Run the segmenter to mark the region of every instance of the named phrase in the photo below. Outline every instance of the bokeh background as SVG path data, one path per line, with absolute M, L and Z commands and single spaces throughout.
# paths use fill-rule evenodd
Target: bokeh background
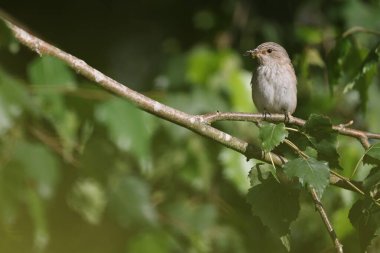
M 248 173 L 257 161 L 246 161 L 243 156 L 178 126 L 171 124 L 137 109 L 132 105 L 99 88 L 52 57 L 41 57 L 16 42 L 2 23 L 0 29 L 0 252 L 137 252 L 287 252 L 280 240 L 253 215 L 245 197 L 250 185 Z M 239 1 L 230 0 L 196 1 L 163 0 L 159 1 L 86 0 L 80 1 L 23 1 L 1 0 L 0 8 L 37 35 L 79 58 L 125 85 L 172 107 L 194 114 L 219 111 L 257 112 L 250 98 L 250 78 L 254 63 L 241 55 L 264 41 L 274 41 L 284 45 L 291 57 L 299 80 L 297 117 L 307 118 L 310 113 L 325 114 L 335 123 L 345 123 L 354 119 L 354 127 L 380 133 L 378 62 L 359 84 L 352 82 L 366 56 L 379 40 L 379 35 L 368 30 L 380 31 L 380 2 L 375 0 Z M 291 227 L 291 252 L 332 252 L 330 240 L 309 196 L 305 194 L 301 198 L 301 214 Z M 359 239 L 347 216 L 350 208 L 358 196 L 330 186 L 322 199 L 346 252 L 359 252 Z M 353 175 L 353 171 L 363 151 L 359 142 L 340 136 L 338 148 L 343 174 L 361 180 L 369 172 L 364 165 Z M 216 126 L 255 145 L 259 143 L 256 125 L 247 123 L 225 122 Z M 347 30 L 357 26 L 367 29 L 363 32 L 357 30 L 342 37 Z M 378 252 L 380 243 L 374 240 L 371 247 L 372 252 Z

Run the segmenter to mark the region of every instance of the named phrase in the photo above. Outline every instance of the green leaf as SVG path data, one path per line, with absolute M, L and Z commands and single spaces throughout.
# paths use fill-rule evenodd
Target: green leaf
M 307 185 L 314 188 L 317 192 L 320 198 L 321 197 L 326 187 L 329 183 L 329 168 L 326 162 L 320 161 L 313 158 L 303 159 L 305 158 L 298 158 L 287 162 L 284 166 L 284 172 L 290 177 L 298 177 L 302 185 Z
M 35 99 L 40 108 L 39 113 L 41 113 L 41 117 L 47 118 L 57 131 L 63 146 L 64 156 L 66 160 L 72 159 L 78 136 L 79 120 L 76 113 L 71 111 L 66 104 L 65 97 L 63 92 L 75 89 L 76 83 L 73 73 L 65 63 L 51 56 L 43 56 L 32 61 L 28 66 L 28 74 L 29 80 L 32 84 L 36 92 Z
M 248 193 L 247 198 L 248 203 L 250 204 L 254 215 L 258 216 L 260 218 L 264 225 L 268 226 L 273 232 L 279 236 L 284 236 L 288 234 L 290 225 L 297 217 L 300 209 L 299 202 L 299 190 L 292 189 L 279 183 L 271 176 L 261 183 L 251 188 Z
M 42 56 L 44 57 L 36 58 L 28 67 L 28 76 L 30 81 L 35 85 L 57 85 L 69 87 L 75 87 L 75 80 L 74 76 L 72 72 L 66 64 L 54 57 L 50 56 Z
M 250 171 L 250 164 L 246 162 L 246 159 L 238 153 L 230 149 L 223 149 L 220 154 L 219 159 L 223 165 L 223 176 L 229 181 L 243 194 L 245 194 L 249 188 L 249 179 L 247 176 L 248 171 Z
M 114 98 L 101 104 L 96 107 L 95 116 L 97 120 L 105 126 L 112 141 L 120 150 L 130 152 L 137 157 L 141 166 L 145 169 L 150 167 L 149 161 L 150 161 L 150 138 L 154 130 L 154 123 L 151 116 L 140 110 L 139 110 L 129 103 L 119 98 Z
M 151 201 L 148 185 L 144 182 L 137 178 L 132 176 L 121 176 L 119 175 L 109 181 L 109 205 L 112 215 L 118 222 L 120 224 L 124 226 L 136 225 L 154 225 L 157 221 L 157 214 Z
M 206 47 L 199 47 L 192 50 L 189 55 L 187 64 L 187 68 L 186 79 L 191 83 L 199 85 L 206 85 L 207 81 L 218 68 L 218 55 L 212 50 Z
M 337 41 L 336 45 L 331 51 L 328 56 L 327 62 L 328 68 L 327 67 L 328 73 L 328 77 L 330 89 L 331 94 L 333 91 L 333 87 L 338 84 L 340 78 L 341 78 L 345 61 L 352 47 L 351 41 L 347 38 L 342 38 Z
M 374 167 L 376 168 L 372 168 L 370 172 L 366 178 L 365 178 L 363 182 L 363 186 L 368 190 L 374 186 L 380 183 L 380 168 L 378 167 Z
M 204 232 L 217 224 L 217 220 L 218 216 L 217 208 L 213 205 L 206 203 L 201 202 L 199 203 L 194 203 L 190 200 L 182 200 L 180 201 L 174 201 L 167 206 L 165 212 L 168 217 L 172 220 L 181 220 L 183 226 L 180 228 L 182 233 L 186 234 L 190 236 L 198 236 L 204 234 Z
M 351 82 L 346 86 L 346 90 L 352 87 L 358 91 L 360 95 L 361 101 L 361 108 L 366 112 L 366 106 L 368 99 L 368 89 L 377 70 L 380 59 L 380 40 L 371 50 L 368 54 L 364 61 Z
M 265 181 L 271 174 L 274 178 L 275 176 L 273 172 L 273 165 L 265 163 L 257 162 L 251 169 L 249 172 L 248 177 L 250 181 L 250 186 L 252 187 L 262 183 L 264 181 Z
M 29 214 L 33 223 L 34 229 L 34 245 L 38 251 L 36 252 L 41 252 L 45 249 L 48 244 L 49 240 L 49 234 L 47 222 L 47 217 L 46 213 L 45 204 L 37 193 L 31 188 L 26 188 L 24 195 L 26 202 Z
M 68 197 L 68 204 L 76 211 L 87 221 L 92 224 L 99 224 L 101 220 L 102 215 L 106 206 L 106 196 L 103 187 L 99 183 L 92 179 L 83 179 L 76 182 L 73 187 L 72 191 Z
M 315 114 L 312 114 L 306 122 L 304 126 L 304 129 L 307 135 L 309 135 L 309 141 L 311 142 L 318 153 L 317 158 L 319 160 L 327 161 L 330 167 L 340 169 L 342 169 L 339 163 L 339 158 L 340 156 L 336 149 L 337 143 L 337 134 L 335 130 L 333 130 L 331 120 L 327 117 Z
M 355 204 L 354 204 L 350 210 L 349 214 L 349 218 L 351 223 L 356 229 L 359 235 L 360 245 L 361 243 L 362 252 L 365 252 L 367 248 L 370 244 L 373 239 L 378 235 L 378 231 L 380 227 L 380 207 L 375 204 L 372 199 L 368 198 L 358 200 Z
M 363 162 L 364 162 L 368 164 L 380 164 L 380 142 L 379 142 L 370 146 L 366 152 L 364 157 L 363 158 Z
M 59 177 L 59 173 L 58 162 L 56 158 L 52 153 L 51 150 L 40 144 L 36 143 L 22 142 L 16 143 L 14 158 L 16 162 L 23 170 L 27 179 L 36 184 L 39 194 L 44 197 L 51 197 L 54 192 L 56 186 L 58 182 Z
M 163 229 L 160 231 L 145 231 L 141 233 L 134 235 L 131 239 L 126 252 L 141 253 L 152 252 L 157 253 L 176 252 L 180 251 L 178 248 L 174 250 L 175 247 L 174 240 L 170 235 L 165 233 Z
M 379 199 L 380 195 L 380 167 L 374 167 L 363 181 L 363 186 L 366 192 L 368 192 L 373 199 Z
M 332 128 L 332 124 L 329 118 L 328 117 L 316 114 L 311 114 L 305 124 L 304 127 L 305 132 L 310 135 L 316 138 L 316 141 L 319 142 L 324 139 L 329 139 L 333 138 L 335 133 L 336 133 Z
M 272 150 L 282 142 L 283 142 L 288 135 L 288 131 L 285 128 L 285 124 L 283 123 L 276 124 L 265 122 L 263 122 L 260 128 L 260 132 L 259 135 L 262 142 L 262 147 L 264 151 L 268 152 Z
M 17 39 L 13 36 L 12 32 L 7 25 L 3 20 L 0 20 L 0 49 L 4 48 L 2 47 L 7 47 L 10 52 L 13 53 L 17 53 L 19 50 L 19 44 L 20 44 Z

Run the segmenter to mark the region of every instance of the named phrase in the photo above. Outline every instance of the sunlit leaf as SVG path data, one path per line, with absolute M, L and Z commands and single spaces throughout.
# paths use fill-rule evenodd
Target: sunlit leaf
M 186 75 L 188 81 L 194 84 L 201 85 L 206 85 L 207 81 L 218 67 L 218 60 L 217 56 L 214 51 L 208 48 L 204 47 L 199 47 L 191 51 L 188 58 L 188 65 Z
M 71 207 L 76 211 L 86 220 L 90 223 L 95 224 L 99 224 L 101 220 L 102 215 L 106 206 L 106 196 L 103 187 L 99 183 L 94 180 L 90 179 L 78 180 L 73 187 L 71 194 L 68 197 L 68 202 Z
M 108 131 L 110 138 L 113 142 L 120 150 L 132 152 L 139 160 L 140 164 L 145 169 L 151 165 L 144 163 L 150 161 L 150 138 L 153 133 L 155 124 L 152 120 L 152 117 L 134 107 L 129 103 L 117 98 L 115 98 L 100 104 L 96 107 L 95 116 L 98 122 L 102 123 Z
M 287 162 L 284 166 L 284 170 L 286 174 L 290 177 L 298 177 L 302 185 L 307 185 L 314 188 L 317 192 L 320 198 L 321 197 L 326 187 L 329 183 L 329 169 L 326 162 L 320 161 L 313 158 L 303 159 L 305 158 L 298 158 Z
M 242 193 L 246 193 L 249 187 L 249 179 L 247 175 L 250 170 L 251 164 L 247 163 L 245 157 L 238 153 L 230 149 L 223 149 L 220 154 L 219 158 L 223 166 L 223 174 L 225 178 L 233 183 L 238 190 Z
M 288 131 L 285 128 L 285 124 L 283 123 L 276 124 L 264 122 L 261 126 L 260 129 L 260 135 L 259 135 L 262 142 L 262 147 L 264 151 L 268 152 L 272 150 L 278 145 L 285 140 L 285 139 L 288 135 Z
M 300 209 L 299 202 L 299 191 L 294 189 L 289 188 L 277 182 L 271 175 L 268 179 L 250 189 L 247 196 L 247 201 L 251 206 L 253 214 L 259 217 L 263 223 L 279 236 L 283 236 L 289 234 L 289 227 L 292 221 L 294 221 L 297 217 Z

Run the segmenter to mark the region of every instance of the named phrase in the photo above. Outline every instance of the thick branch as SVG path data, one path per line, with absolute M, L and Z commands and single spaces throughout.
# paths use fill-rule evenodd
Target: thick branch
M 173 108 L 151 99 L 123 85 L 90 66 L 82 60 L 38 38 L 16 25 L 12 23 L 0 15 L 0 18 L 5 21 L 18 41 L 26 46 L 40 55 L 51 55 L 61 60 L 74 69 L 77 73 L 81 74 L 107 90 L 133 103 L 139 108 L 152 114 L 186 128 L 197 133 L 202 136 L 212 139 L 219 143 L 244 155 L 249 159 L 254 158 L 268 163 L 272 163 L 277 166 L 281 166 L 288 161 L 285 158 L 273 153 L 264 153 L 259 147 L 250 144 L 236 137 L 230 135 L 211 126 L 210 123 L 217 120 L 237 120 L 238 115 L 250 121 L 254 118 L 258 119 L 259 116 L 255 114 L 233 113 L 224 113 L 210 114 L 207 116 L 191 115 Z M 347 182 L 331 174 L 330 183 L 343 188 L 354 190 Z M 272 121 L 283 121 L 284 119 L 282 115 L 271 115 Z M 296 124 L 304 124 L 304 120 L 291 117 L 290 122 Z M 226 117 L 228 115 L 232 116 L 230 118 Z

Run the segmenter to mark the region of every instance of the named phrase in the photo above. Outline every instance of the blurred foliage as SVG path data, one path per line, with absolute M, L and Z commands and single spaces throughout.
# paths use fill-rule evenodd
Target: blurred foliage
M 290 132 L 283 124 L 252 124 L 236 122 L 218 123 L 216 127 L 257 145 L 268 151 L 273 149 L 291 160 L 284 168 L 286 174 L 297 177 L 300 183 L 289 187 L 279 184 L 272 166 L 255 161 L 246 161 L 244 156 L 203 138 L 183 128 L 164 121 L 137 109 L 129 103 L 106 92 L 81 77 L 55 58 L 32 54 L 15 40 L 4 24 L 0 22 L 0 252 L 146 252 L 329 252 L 333 249 L 328 235 L 304 186 L 315 186 L 346 252 L 380 251 L 378 206 L 373 200 L 379 198 L 380 164 L 379 144 L 374 143 L 365 154 L 358 141 L 337 135 L 330 126 L 354 120 L 354 128 L 376 132 L 380 132 L 380 84 L 378 75 L 380 56 L 379 18 L 380 6 L 378 1 L 214 1 L 168 1 L 145 4 L 135 2 L 125 6 L 118 0 L 106 5 L 92 0 L 93 11 L 83 9 L 68 16 L 66 11 L 73 9 L 71 3 L 62 3 L 62 13 L 49 11 L 48 3 L 41 7 L 14 11 L 16 17 L 66 50 L 82 58 L 102 71 L 159 101 L 186 112 L 195 114 L 218 111 L 236 111 L 255 112 L 249 85 L 253 63 L 241 54 L 264 41 L 275 40 L 284 46 L 291 56 L 298 76 L 298 107 L 295 115 L 308 120 L 305 127 Z M 367 197 L 328 185 L 328 166 L 343 175 L 363 182 Z M 305 157 L 300 157 L 282 143 L 286 137 L 299 147 Z M 39 15 L 37 9 L 46 11 Z

